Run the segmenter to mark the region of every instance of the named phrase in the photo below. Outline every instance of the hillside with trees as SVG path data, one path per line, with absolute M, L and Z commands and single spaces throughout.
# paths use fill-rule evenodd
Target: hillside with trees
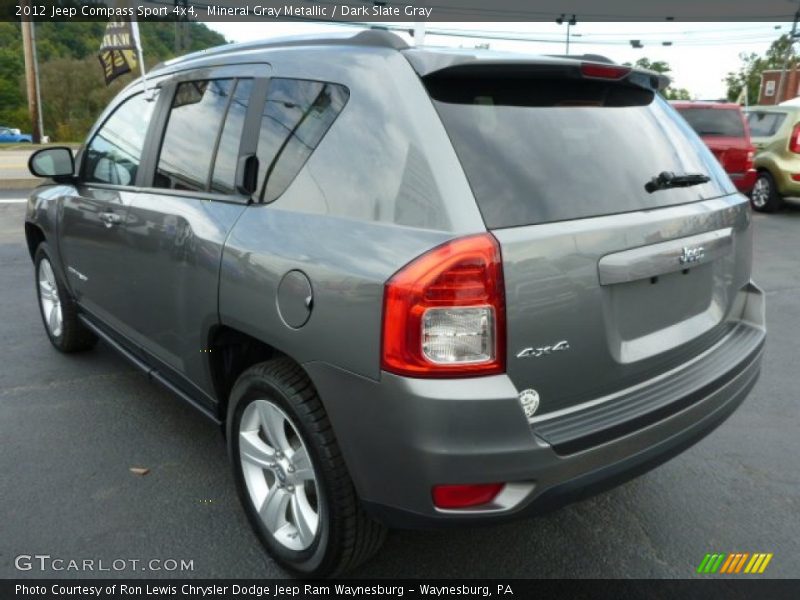
M 53 141 L 80 141 L 99 114 L 116 93 L 138 76 L 138 72 L 123 75 L 107 87 L 97 55 L 105 29 L 105 22 L 43 22 L 36 24 L 36 45 L 40 68 L 40 79 L 43 110 L 44 132 Z M 30 131 L 24 76 L 24 64 L 20 24 L 13 22 L 0 22 L 0 124 Z M 175 52 L 176 24 L 171 22 L 151 22 L 140 22 L 141 38 L 147 69 L 162 61 L 184 53 L 204 49 L 226 43 L 224 37 L 199 23 L 181 24 L 188 28 L 188 46 Z

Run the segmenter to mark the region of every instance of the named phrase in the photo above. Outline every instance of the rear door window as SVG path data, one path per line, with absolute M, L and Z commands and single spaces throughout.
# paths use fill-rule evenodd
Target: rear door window
M 702 136 L 745 137 L 745 132 L 742 118 L 738 110 L 728 109 L 701 108 L 677 108 L 678 112 L 685 118 L 696 132 Z
M 488 228 L 501 228 L 628 212 L 690 202 L 727 193 L 722 170 L 703 143 L 660 97 L 650 90 L 624 84 L 590 80 L 511 77 L 441 75 L 425 78 L 426 85 L 463 167 Z M 678 174 L 700 173 L 712 177 L 712 182 L 694 187 L 667 189 L 650 194 L 645 191 L 645 183 L 666 170 Z
M 295 178 L 309 157 L 344 107 L 349 97 L 349 90 L 342 85 L 315 81 L 281 78 L 272 78 L 269 84 L 262 119 L 257 152 L 259 163 L 259 185 L 262 201 L 271 202 L 281 195 Z
M 179 84 L 176 90 L 164 135 L 154 181 L 154 187 L 195 191 L 206 191 L 217 141 L 234 88 L 234 79 L 219 79 L 187 82 Z
M 248 102 L 252 89 L 252 79 L 242 79 L 237 82 L 227 113 L 224 127 L 219 139 L 211 184 L 211 192 L 229 194 L 234 192 L 236 170 L 238 159 L 240 143 L 244 125 Z
M 786 113 L 776 112 L 763 112 L 753 111 L 748 113 L 748 123 L 752 137 L 771 137 L 776 133 L 783 123 L 786 117 Z

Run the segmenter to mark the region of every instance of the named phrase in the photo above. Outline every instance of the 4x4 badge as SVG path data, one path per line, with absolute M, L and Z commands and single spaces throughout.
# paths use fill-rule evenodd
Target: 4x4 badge
M 529 347 L 522 350 L 515 356 L 518 358 L 527 358 L 531 357 L 535 358 L 561 351 L 568 350 L 570 347 L 568 340 L 563 340 L 553 345 L 538 347 Z

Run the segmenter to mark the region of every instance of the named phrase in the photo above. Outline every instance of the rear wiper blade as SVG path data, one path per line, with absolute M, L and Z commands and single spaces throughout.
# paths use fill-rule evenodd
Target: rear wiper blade
M 710 177 L 703 174 L 688 174 L 676 175 L 675 173 L 666 171 L 653 178 L 644 185 L 645 189 L 649 194 L 659 190 L 680 187 L 688 187 L 705 183 L 710 182 Z

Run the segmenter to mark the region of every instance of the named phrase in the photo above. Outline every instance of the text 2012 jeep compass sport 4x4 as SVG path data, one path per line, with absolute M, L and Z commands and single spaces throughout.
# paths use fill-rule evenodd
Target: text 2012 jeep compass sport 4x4
M 272 556 L 294 572 L 315 576 L 340 572 L 366 559 L 382 543 L 384 528 L 488 521 L 533 514 L 638 474 L 693 444 L 733 412 L 757 380 L 765 335 L 763 293 L 750 281 L 752 232 L 748 204 L 688 124 L 658 94 L 660 76 L 587 57 L 540 57 L 408 47 L 385 31 L 350 36 L 232 45 L 168 62 L 124 90 L 98 121 L 74 160 L 68 149 L 45 149 L 31 157 L 31 171 L 55 180 L 34 191 L 25 223 L 45 328 L 55 348 L 67 352 L 89 348 L 99 337 L 210 417 L 224 424 L 238 491 L 253 527 Z

